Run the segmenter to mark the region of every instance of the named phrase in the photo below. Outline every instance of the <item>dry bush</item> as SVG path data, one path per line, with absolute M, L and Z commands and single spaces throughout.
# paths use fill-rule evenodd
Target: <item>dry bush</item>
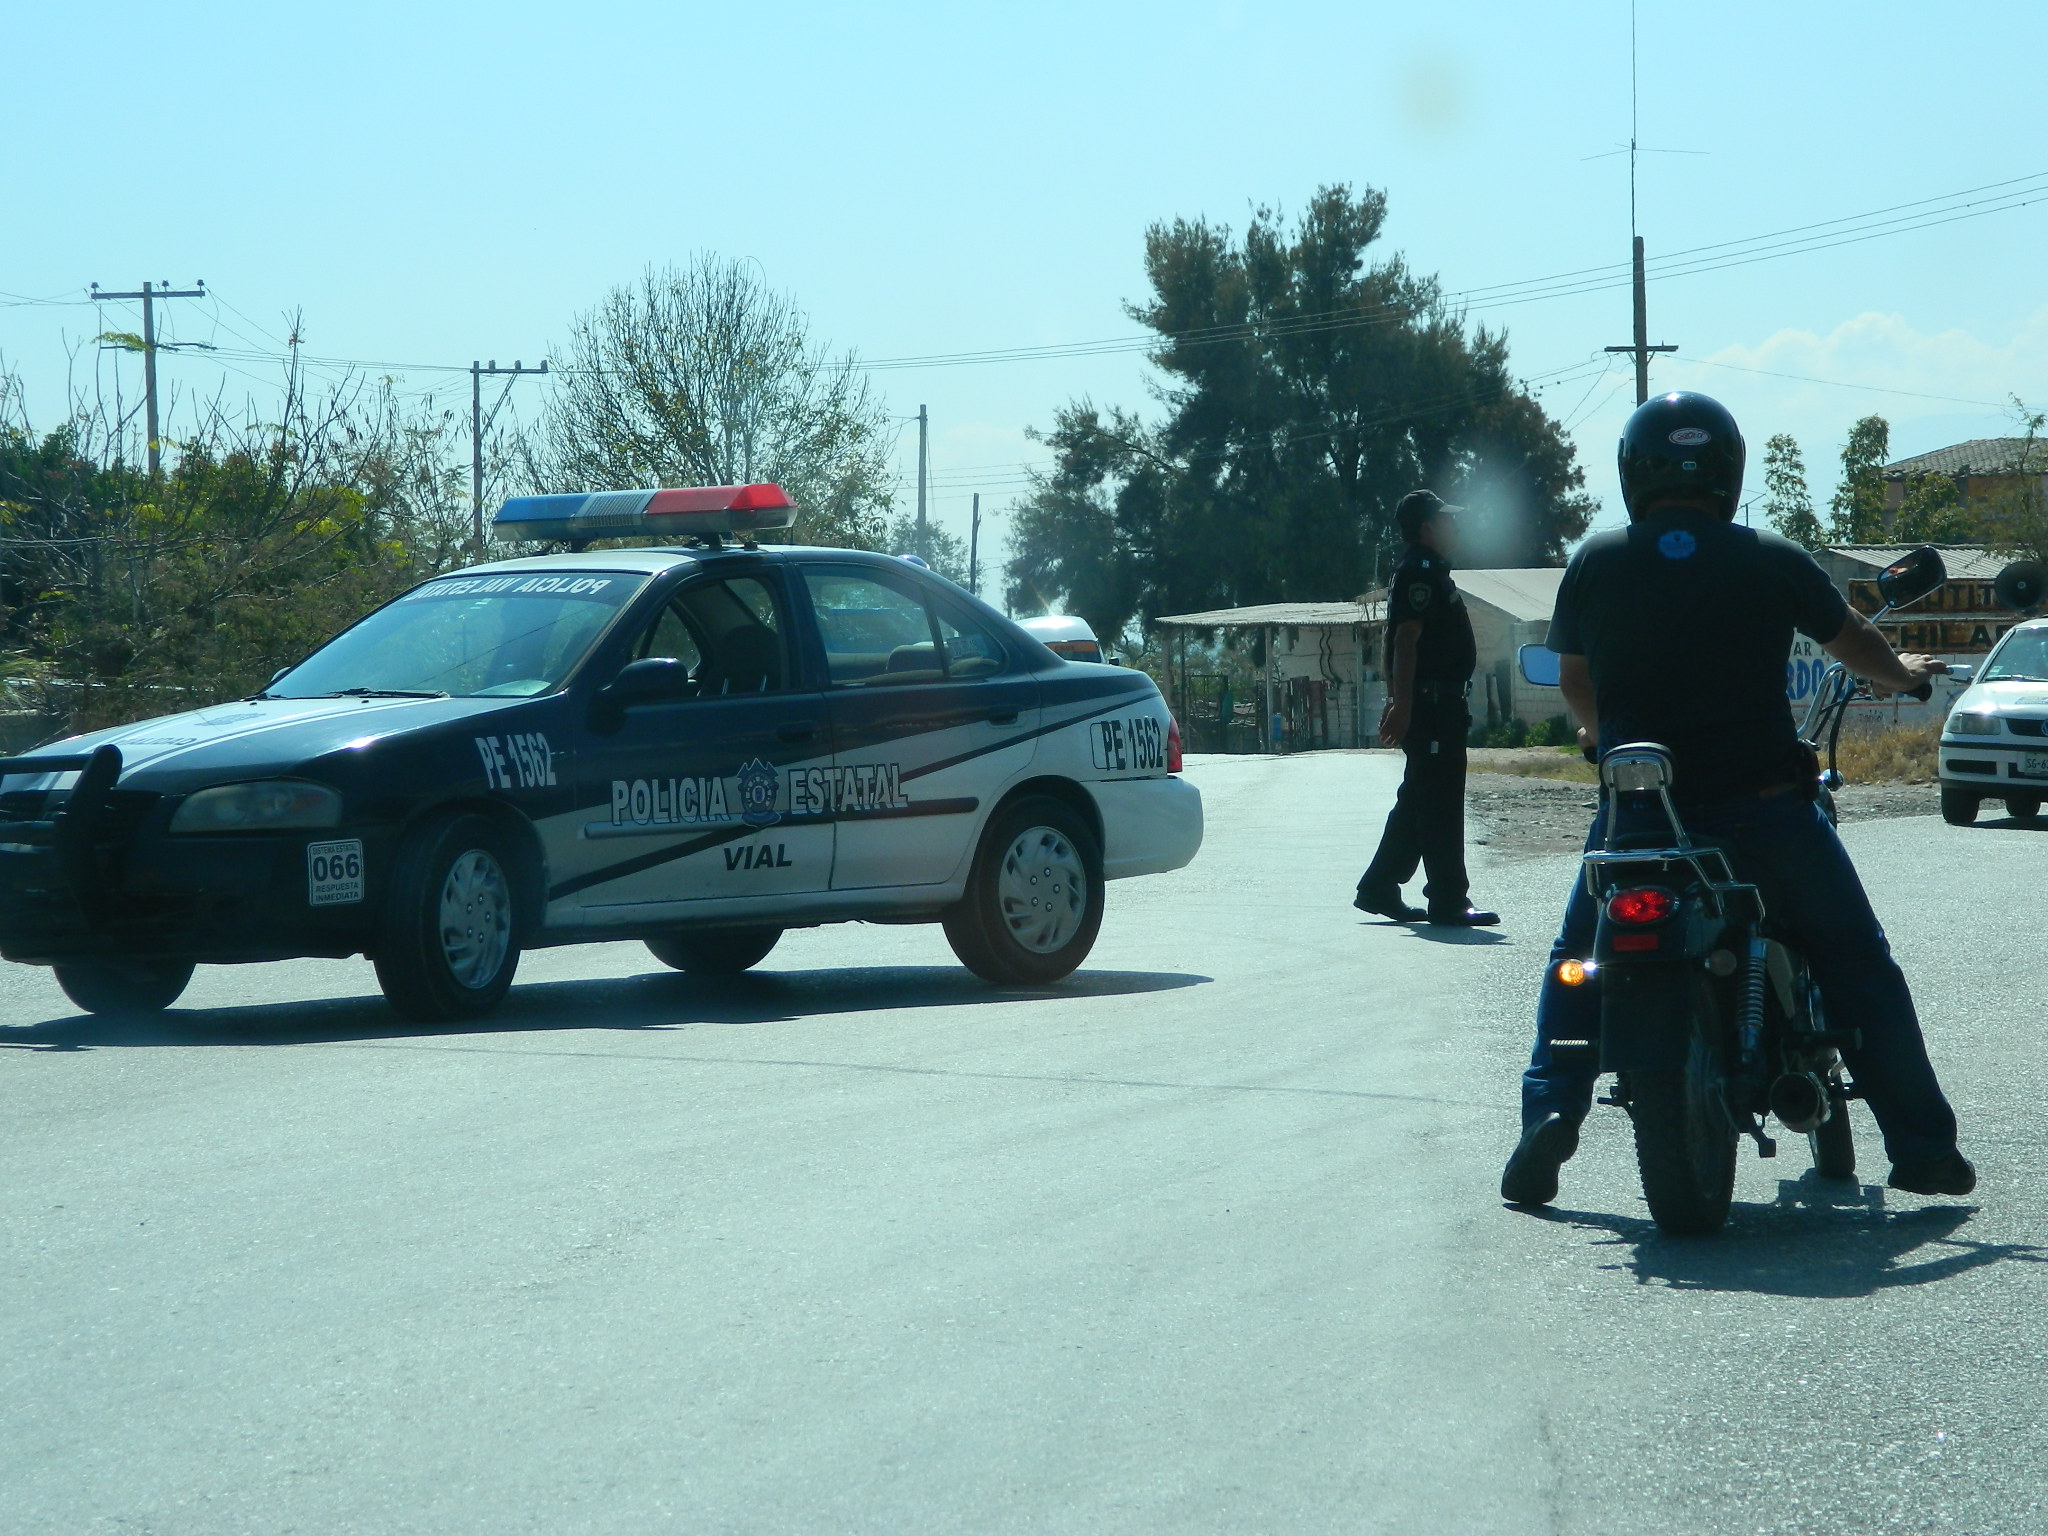
M 1938 741 L 1942 725 L 1938 722 L 1924 725 L 1895 725 L 1873 730 L 1845 731 L 1839 745 L 1837 765 L 1851 783 L 1933 783 L 1936 777 Z

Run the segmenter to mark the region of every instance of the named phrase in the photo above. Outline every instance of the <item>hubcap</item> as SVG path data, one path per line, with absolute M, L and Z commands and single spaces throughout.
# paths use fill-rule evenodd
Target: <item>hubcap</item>
M 483 849 L 470 849 L 457 858 L 448 873 L 440 899 L 440 941 L 450 973 L 463 986 L 478 990 L 497 978 L 510 946 L 511 900 L 507 879 L 497 861 Z
M 1033 827 L 1016 838 L 1004 856 L 997 880 L 997 898 L 1000 916 L 1013 940 L 1023 948 L 1041 955 L 1059 950 L 1074 936 L 1086 915 L 1087 883 L 1082 859 L 1072 843 L 1055 828 Z

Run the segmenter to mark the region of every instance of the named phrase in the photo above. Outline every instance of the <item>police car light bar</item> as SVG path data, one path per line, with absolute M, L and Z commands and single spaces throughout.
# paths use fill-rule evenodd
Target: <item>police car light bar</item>
M 581 542 L 599 538 L 654 536 L 664 534 L 713 537 L 726 534 L 749 536 L 756 532 L 789 528 L 795 521 L 796 507 L 781 487 L 772 483 L 747 485 L 509 497 L 492 520 L 493 533 L 500 538 Z

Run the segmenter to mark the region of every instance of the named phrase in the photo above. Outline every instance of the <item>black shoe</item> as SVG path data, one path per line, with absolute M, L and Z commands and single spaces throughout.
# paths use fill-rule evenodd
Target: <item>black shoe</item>
M 1893 1166 L 1888 1179 L 1889 1187 L 1924 1195 L 1964 1196 L 1972 1192 L 1977 1184 L 1973 1165 L 1956 1150 L 1941 1157 L 1918 1163 Z
M 1371 895 L 1361 887 L 1352 903 L 1356 909 L 1372 914 L 1385 917 L 1397 922 L 1412 923 L 1423 921 L 1427 915 L 1423 909 L 1409 906 L 1402 899 L 1398 890 L 1387 896 Z
M 1525 1130 L 1502 1175 L 1500 1195 L 1507 1203 L 1521 1205 L 1546 1205 L 1557 1195 L 1559 1167 L 1576 1153 L 1579 1136 L 1578 1123 L 1553 1112 Z
M 1427 922 L 1437 926 L 1478 927 L 1499 925 L 1500 916 L 1494 912 L 1467 907 L 1461 910 L 1431 911 L 1427 914 Z

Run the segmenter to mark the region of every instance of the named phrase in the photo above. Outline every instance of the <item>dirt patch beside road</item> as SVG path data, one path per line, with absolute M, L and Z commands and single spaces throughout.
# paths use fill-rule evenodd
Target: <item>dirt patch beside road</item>
M 1466 783 L 1470 841 L 1510 854 L 1525 855 L 1579 851 L 1593 814 L 1595 793 L 1593 784 L 1497 772 L 1471 772 Z M 1932 785 L 1888 784 L 1852 784 L 1839 791 L 1836 798 L 1843 822 L 1939 814 L 1938 790 Z

